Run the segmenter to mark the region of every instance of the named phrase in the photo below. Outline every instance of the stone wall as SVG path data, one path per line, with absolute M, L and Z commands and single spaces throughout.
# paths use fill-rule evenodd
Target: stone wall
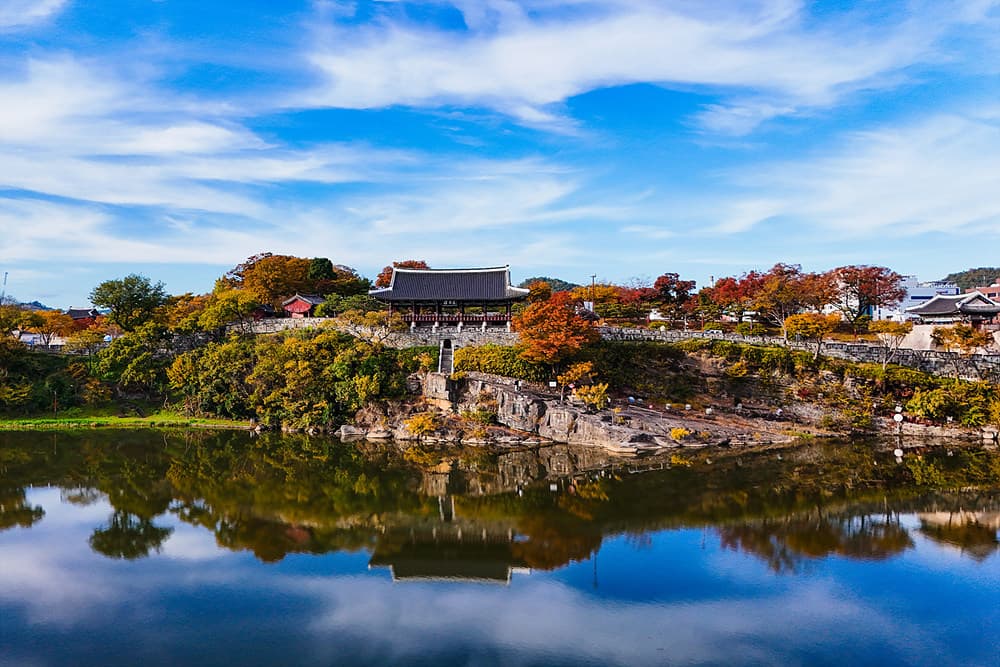
M 442 327 L 435 330 L 430 327 L 417 327 L 409 331 L 391 335 L 386 344 L 390 346 L 400 348 L 423 346 L 439 346 L 442 340 L 451 340 L 454 348 L 492 344 L 508 346 L 517 344 L 518 340 L 517 334 L 500 327 L 489 327 L 484 330 L 478 327 L 466 327 L 460 331 L 453 327 Z
M 977 354 L 965 357 L 956 353 L 930 350 L 901 349 L 891 358 L 891 363 L 912 368 L 939 376 L 956 377 L 973 380 L 984 379 L 1000 380 L 1000 354 Z M 787 346 L 780 337 L 744 336 L 733 334 L 690 331 L 639 329 L 601 328 L 601 335 L 606 340 L 629 341 L 676 342 L 694 339 L 715 339 L 754 345 Z M 863 343 L 831 342 L 824 343 L 821 353 L 826 356 L 862 363 L 882 363 L 884 351 L 880 346 Z M 812 352 L 816 348 L 814 343 L 788 341 L 787 348 Z
M 453 347 L 479 346 L 487 344 L 508 345 L 515 345 L 518 340 L 517 334 L 509 331 L 505 327 L 489 326 L 484 329 L 479 326 L 466 326 L 460 330 L 456 327 L 442 327 L 420 326 L 409 330 L 393 334 L 386 339 L 385 344 L 391 347 L 401 348 L 425 346 L 439 346 L 442 340 L 451 340 Z M 250 331 L 255 334 L 276 333 L 283 330 L 328 326 L 332 326 L 333 318 L 276 318 L 259 320 L 250 324 Z
M 932 350 L 903 348 L 892 357 L 892 363 L 940 376 L 974 380 L 981 379 L 1000 380 L 1000 354 L 978 354 L 965 357 L 956 353 Z M 426 346 L 438 347 L 444 339 L 451 340 L 454 348 L 489 344 L 514 345 L 518 343 L 518 335 L 504 327 L 470 327 L 460 330 L 455 327 L 418 327 L 392 335 L 385 341 L 388 346 L 399 348 Z M 599 332 L 605 340 L 624 341 L 677 342 L 694 339 L 715 339 L 753 345 L 786 346 L 780 337 L 757 336 L 689 331 L 602 327 Z M 822 351 L 823 355 L 854 362 L 881 363 L 884 353 L 882 347 L 865 343 L 825 342 Z M 275 318 L 253 323 L 253 333 L 272 333 L 283 330 L 318 326 L 333 321 L 327 318 Z M 791 340 L 786 344 L 791 349 L 813 352 L 815 344 Z

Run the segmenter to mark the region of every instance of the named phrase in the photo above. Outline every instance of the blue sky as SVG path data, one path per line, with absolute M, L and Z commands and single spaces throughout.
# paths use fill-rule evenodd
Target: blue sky
M 371 276 L 393 259 L 421 258 L 438 267 L 511 263 L 515 279 L 543 273 L 581 282 L 597 278 L 620 281 L 675 271 L 701 282 L 786 260 L 814 271 L 848 263 L 878 263 L 928 279 L 969 267 L 1000 262 L 1000 0 L 805 2 L 794 0 L 490 0 L 384 1 L 6 0 L 0 4 L 0 272 L 9 271 L 8 293 L 58 306 L 81 305 L 97 282 L 136 271 L 164 282 L 171 293 L 210 291 L 214 278 L 257 251 L 328 257 Z

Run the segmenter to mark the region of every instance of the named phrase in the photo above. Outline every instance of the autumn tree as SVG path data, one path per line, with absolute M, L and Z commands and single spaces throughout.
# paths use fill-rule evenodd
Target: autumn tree
M 279 308 L 282 301 L 296 293 L 311 293 L 313 284 L 309 277 L 311 260 L 287 255 L 273 255 L 269 254 L 253 262 L 241 270 L 241 282 L 236 286 L 244 290 L 260 303 L 267 303 Z
M 650 296 L 662 313 L 672 319 L 679 317 L 683 311 L 684 307 L 692 298 L 692 292 L 696 284 L 694 280 L 681 280 L 678 273 L 665 273 L 657 278 L 654 282 Z
M 719 279 L 711 289 L 709 295 L 712 300 L 723 312 L 727 313 L 738 323 L 743 321 L 744 313 L 753 309 L 755 299 L 761 283 L 761 274 L 751 271 L 738 278 L 734 277 L 727 277 Z
M 913 329 L 913 323 L 908 321 L 876 320 L 869 327 L 869 331 L 876 336 L 882 350 L 882 368 L 885 369 L 902 345 L 905 338 Z
M 782 329 L 783 338 L 787 341 L 788 333 L 785 325 L 789 317 L 807 309 L 819 311 L 833 299 L 832 282 L 821 274 L 811 274 L 803 273 L 800 266 L 778 263 L 766 273 L 761 275 L 758 288 L 755 292 L 753 303 L 754 307 L 761 316 Z
M 527 289 L 529 290 L 529 294 L 527 298 L 529 303 L 533 303 L 548 300 L 552 295 L 553 291 L 549 283 L 541 280 L 537 280 L 527 285 Z
M 131 331 L 151 320 L 157 309 L 166 302 L 167 296 L 162 282 L 152 283 L 149 278 L 136 274 L 131 274 L 121 279 L 104 281 L 92 290 L 89 296 L 91 302 L 96 306 L 109 309 L 108 320 L 127 331 Z
M 200 328 L 209 332 L 222 330 L 228 326 L 235 326 L 241 333 L 250 333 L 253 320 L 253 313 L 261 305 L 254 295 L 244 290 L 238 289 L 224 289 L 213 293 L 209 298 L 202 311 L 198 314 L 197 323 Z
M 9 303 L 0 305 L 0 336 L 11 336 L 14 331 L 21 331 L 33 328 L 42 324 L 42 316 L 35 311 L 29 310 L 19 305 Z
M 565 292 L 556 292 L 548 301 L 532 303 L 514 318 L 513 325 L 525 347 L 522 355 L 526 360 L 546 363 L 555 366 L 580 351 L 584 345 L 594 342 L 599 338 L 599 334 L 591 322 L 576 313 L 576 302 L 570 294 Z
M 836 268 L 830 272 L 835 282 L 836 291 L 833 305 L 843 314 L 845 319 L 856 329 L 860 319 L 867 315 L 872 317 L 876 308 L 895 306 L 905 298 L 907 293 L 903 283 L 903 276 L 885 267 L 852 265 Z
M 961 376 L 961 366 L 959 362 L 959 358 L 972 359 L 973 355 L 980 351 L 993 346 L 995 341 L 991 333 L 966 323 L 957 323 L 949 327 L 934 327 L 931 336 L 934 343 L 942 347 L 947 351 L 956 353 L 955 365 L 956 378 Z M 977 367 L 977 372 L 981 377 L 982 373 Z
M 813 312 L 807 312 L 792 315 L 788 317 L 784 324 L 784 329 L 790 334 L 800 336 L 805 339 L 814 341 L 816 345 L 813 359 L 818 359 L 822 348 L 824 338 L 835 330 L 841 319 L 839 313 L 833 313 L 825 315 Z
M 375 287 L 384 288 L 389 286 L 392 278 L 393 268 L 429 269 L 430 268 L 426 262 L 422 260 L 404 260 L 391 263 L 392 265 L 384 267 L 382 271 L 378 274 L 374 283 Z
M 593 362 L 587 361 L 576 363 L 571 365 L 562 373 L 557 376 L 557 381 L 561 389 L 561 399 L 564 398 L 566 388 L 570 386 L 581 385 L 592 383 L 595 373 L 595 368 Z
M 156 319 L 172 331 L 180 333 L 191 333 L 200 329 L 199 320 L 200 316 L 211 300 L 212 295 L 196 295 L 189 292 L 184 294 L 168 297 L 157 313 Z
M 43 344 L 47 346 L 51 344 L 52 338 L 56 336 L 65 337 L 72 335 L 76 330 L 73 319 L 68 315 L 60 311 L 53 310 L 51 311 L 42 311 L 38 313 L 40 319 L 39 323 L 32 327 L 32 330 L 40 335 Z

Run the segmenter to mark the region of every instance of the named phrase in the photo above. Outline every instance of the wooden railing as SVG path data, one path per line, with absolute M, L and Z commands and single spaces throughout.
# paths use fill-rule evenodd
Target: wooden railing
M 504 314 L 489 314 L 485 315 L 477 314 L 468 314 L 444 313 L 439 315 L 435 314 L 424 314 L 400 313 L 403 321 L 409 323 L 433 323 L 446 324 L 469 323 L 506 323 L 510 318 Z

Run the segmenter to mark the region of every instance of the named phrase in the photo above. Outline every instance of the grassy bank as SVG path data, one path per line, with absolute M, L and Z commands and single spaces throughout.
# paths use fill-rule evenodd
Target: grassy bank
M 117 428 L 122 429 L 137 428 L 195 428 L 250 429 L 250 421 L 204 417 L 192 417 L 176 412 L 162 409 L 145 412 L 141 414 L 123 414 L 108 408 L 87 410 L 77 409 L 64 410 L 57 415 L 40 415 L 8 418 L 0 416 L 0 430 L 57 430 L 95 428 Z

